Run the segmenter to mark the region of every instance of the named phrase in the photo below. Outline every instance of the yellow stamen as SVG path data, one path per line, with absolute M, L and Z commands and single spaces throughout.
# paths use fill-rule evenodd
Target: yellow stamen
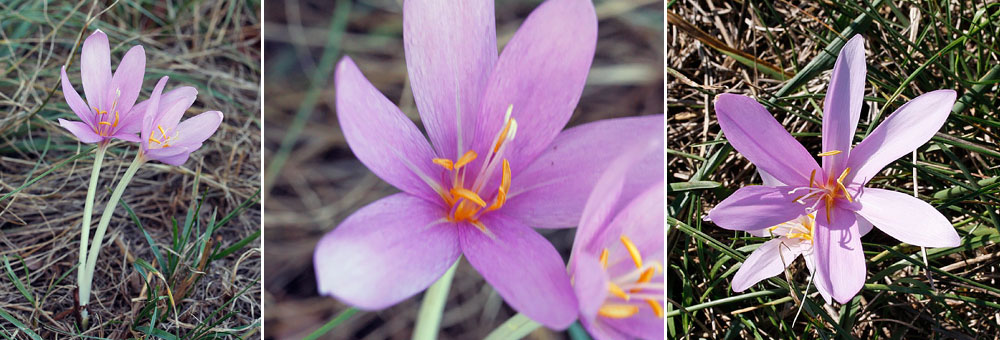
M 99 125 L 106 125 L 110 126 L 113 124 L 109 122 L 105 122 L 101 121 L 103 122 L 98 122 Z
M 469 150 L 471 151 L 468 151 L 454 163 L 454 169 L 459 169 L 471 162 L 477 158 L 477 154 L 473 151 Z
M 481 207 L 485 207 L 486 205 L 485 201 L 477 194 L 470 190 L 462 188 L 456 188 L 451 188 L 451 193 L 457 197 L 464 198 L 475 203 Z
M 166 136 L 166 135 L 163 128 L 161 128 L 163 127 L 158 125 L 157 127 L 158 129 L 161 133 L 161 138 L 165 138 Z
M 620 238 L 621 241 L 626 248 L 635 264 L 636 268 L 642 268 L 642 259 L 640 254 L 638 250 L 632 242 L 627 236 L 623 235 Z
M 453 162 L 449 159 L 441 158 L 433 158 L 432 162 L 441 166 L 450 171 L 453 170 L 453 166 L 454 166 Z
M 603 269 L 607 269 L 608 263 L 609 250 L 607 248 L 603 249 L 601 254 L 600 257 L 600 262 L 602 266 Z
M 486 210 L 491 211 L 499 209 L 505 203 L 506 199 L 507 192 L 509 191 L 511 179 L 511 173 L 509 163 L 506 159 L 502 159 L 502 175 L 500 187 L 497 194 L 495 203 Z
M 513 119 L 509 119 L 512 111 L 513 105 L 509 105 L 509 106 L 505 115 L 505 124 L 503 129 L 501 132 L 497 142 L 495 145 L 493 152 L 496 153 L 504 142 L 512 125 Z
M 116 128 L 119 121 L 119 112 L 117 111 L 115 111 L 115 119 L 113 124 L 111 125 Z
M 630 317 L 638 313 L 639 309 L 638 307 L 633 305 L 619 304 L 606 304 L 601 306 L 598 312 L 599 315 L 602 316 L 615 319 L 620 319 Z
M 658 301 L 652 299 L 648 299 L 646 300 L 645 300 L 650 306 L 657 317 L 662 319 L 664 316 L 663 309 L 661 305 L 660 305 Z
M 609 282 L 609 287 L 608 285 L 609 291 L 610 293 L 615 296 L 625 300 L 625 301 L 629 301 L 630 297 L 617 285 L 613 283 Z
M 816 171 L 814 168 L 811 172 L 809 186 L 811 189 L 814 185 L 814 182 Z
M 835 155 L 842 153 L 842 151 L 838 150 L 833 150 L 825 152 L 824 152 L 817 154 L 817 156 L 822 157 L 830 156 Z
M 637 280 L 636 283 L 642 283 L 651 282 L 652 278 L 656 272 L 656 267 L 650 267 L 644 271 Z M 632 293 L 636 293 L 641 291 L 641 288 L 633 288 L 629 290 Z
M 844 179 L 847 177 L 851 170 L 849 167 L 844 170 L 837 180 L 837 183 L 840 189 L 843 190 L 844 194 L 848 201 L 853 203 L 853 200 L 851 196 L 847 191 L 846 187 L 843 183 Z

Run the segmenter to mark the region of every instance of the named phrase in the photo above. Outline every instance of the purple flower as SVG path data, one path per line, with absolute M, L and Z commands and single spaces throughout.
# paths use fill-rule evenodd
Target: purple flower
M 143 113 L 136 113 L 133 107 L 141 89 L 145 65 L 144 47 L 138 45 L 133 47 L 126 53 L 113 75 L 111 71 L 110 50 L 107 35 L 98 29 L 84 41 L 81 53 L 81 77 L 87 102 L 82 99 L 70 83 L 64 66 L 61 71 L 62 87 L 65 99 L 72 110 L 80 119 L 80 121 L 59 120 L 60 125 L 68 130 L 82 142 L 87 143 L 106 142 L 112 138 L 135 142 L 139 141 L 138 133 Z
M 561 307 L 577 304 L 563 262 L 554 247 L 530 227 L 561 228 L 576 226 L 591 185 L 623 145 L 662 134 L 662 116 L 608 120 L 584 125 L 560 133 L 579 100 L 595 50 L 597 22 L 592 3 L 580 0 L 548 0 L 533 11 L 498 57 L 492 1 L 428 1 L 410 0 L 403 3 L 404 49 L 414 97 L 431 144 L 402 112 L 367 81 L 350 57 L 342 59 L 336 68 L 336 105 L 340 124 L 351 150 L 373 173 L 402 191 L 361 208 L 321 240 L 313 254 L 319 291 L 363 309 L 381 309 L 416 294 L 438 279 L 462 254 L 513 308 L 547 327 L 566 328 L 576 317 L 574 311 Z M 626 185 L 631 195 L 648 185 L 640 178 Z M 637 166 L 651 166 L 661 158 Z
M 180 119 L 196 98 L 198 92 L 192 87 L 186 86 L 174 89 L 162 95 L 162 91 L 169 77 L 164 76 L 158 82 L 149 99 L 138 104 L 135 110 L 143 113 L 141 133 L 141 149 L 144 157 L 172 165 L 182 165 L 188 158 L 190 153 L 201 147 L 203 142 L 213 135 L 221 123 L 223 116 L 220 111 L 207 111 L 180 123 Z
M 723 228 L 735 230 L 758 230 L 777 225 L 807 214 L 816 214 L 812 243 L 816 258 L 816 285 L 842 304 L 848 301 L 863 287 L 866 274 L 864 255 L 860 240 L 862 230 L 872 225 L 903 242 L 928 247 L 951 247 L 960 244 L 960 238 L 948 220 L 930 205 L 909 195 L 892 191 L 863 187 L 870 179 L 884 167 L 899 157 L 912 151 L 930 139 L 946 120 L 956 98 L 953 90 L 937 90 L 922 95 L 901 106 L 856 147 L 851 148 L 863 101 L 865 71 L 863 38 L 859 35 L 851 39 L 842 49 L 836 63 L 824 105 L 822 167 L 772 116 L 765 108 L 751 98 L 732 94 L 721 94 L 716 101 L 716 110 L 720 126 L 733 147 L 759 168 L 766 185 L 742 187 L 709 212 L 708 218 Z
M 663 271 L 664 195 L 661 164 L 657 173 L 660 181 L 637 195 L 629 195 L 622 191 L 630 169 L 643 157 L 663 153 L 663 139 L 649 141 L 645 148 L 633 148 L 616 160 L 598 181 L 588 199 L 576 236 L 569 266 L 577 298 L 580 323 L 597 339 L 663 339 L 663 304 L 664 280 Z

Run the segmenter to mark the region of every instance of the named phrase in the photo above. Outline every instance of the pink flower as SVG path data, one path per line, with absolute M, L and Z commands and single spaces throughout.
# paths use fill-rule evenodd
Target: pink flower
M 663 116 L 609 120 L 588 124 L 561 132 L 580 97 L 593 57 L 597 34 L 597 21 L 592 3 L 585 0 L 548 0 L 533 11 L 498 57 L 492 1 L 433 1 L 407 0 L 403 7 L 404 49 L 414 97 L 430 143 L 407 116 L 370 84 L 350 58 L 341 59 L 336 71 L 336 105 L 340 124 L 351 150 L 373 173 L 402 191 L 361 208 L 324 237 L 316 247 L 314 258 L 319 291 L 365 310 L 386 308 L 427 288 L 445 272 L 462 254 L 513 308 L 549 328 L 564 329 L 577 317 L 575 311 L 564 307 L 576 304 L 564 263 L 555 248 L 533 229 L 575 227 L 593 182 L 624 145 L 662 134 Z M 627 188 L 632 195 L 645 187 L 639 178 Z
M 107 36 L 98 29 L 84 41 L 81 53 L 81 77 L 87 102 L 82 99 L 69 81 L 64 66 L 61 71 L 62 87 L 65 99 L 72 110 L 80 119 L 80 121 L 59 120 L 60 125 L 68 130 L 82 142 L 87 143 L 105 142 L 113 138 L 135 142 L 139 141 L 138 133 L 143 113 L 137 113 L 133 107 L 141 89 L 145 64 L 144 50 L 142 46 L 134 46 L 127 52 L 113 75 L 111 71 L 110 50 Z
M 627 178 L 636 175 L 635 164 L 646 158 L 663 153 L 663 139 L 649 141 L 642 147 L 623 150 L 623 155 L 615 161 L 597 182 L 587 202 L 575 239 L 569 267 L 578 301 L 579 321 L 595 339 L 663 339 L 664 295 L 663 253 L 664 219 L 664 189 L 662 179 L 662 166 L 648 169 L 656 172 L 660 181 L 637 195 L 630 195 L 623 191 Z
M 221 123 L 223 116 L 220 111 L 207 111 L 187 120 L 180 122 L 181 117 L 196 99 L 197 91 L 192 87 L 187 86 L 174 89 L 165 94 L 161 94 L 169 77 L 164 76 L 158 82 L 149 99 L 136 105 L 136 111 L 143 112 L 143 116 L 141 132 L 141 149 L 144 157 L 172 165 L 181 165 L 186 161 L 191 153 L 201 147 L 203 142 L 213 135 Z
M 736 230 L 757 230 L 771 227 L 808 214 L 815 214 L 813 249 L 816 254 L 816 285 L 842 304 L 849 301 L 864 285 L 866 273 L 865 262 L 860 239 L 862 230 L 871 224 L 899 240 L 911 244 L 930 247 L 952 247 L 960 244 L 960 238 L 948 219 L 930 205 L 909 195 L 892 191 L 863 187 L 882 168 L 928 141 L 947 119 L 956 97 L 953 90 L 932 91 L 903 104 L 856 147 L 851 148 L 863 101 L 865 73 L 863 38 L 859 35 L 851 39 L 842 49 L 836 63 L 824 105 L 822 167 L 774 118 L 765 108 L 751 98 L 732 94 L 718 95 L 716 110 L 720 125 L 731 145 L 758 168 L 765 180 L 765 186 L 748 186 L 740 189 L 711 210 L 707 217 L 721 227 Z

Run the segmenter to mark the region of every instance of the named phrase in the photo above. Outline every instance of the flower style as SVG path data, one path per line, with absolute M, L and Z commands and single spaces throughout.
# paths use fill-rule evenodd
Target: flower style
M 639 158 L 653 153 L 662 154 L 662 138 L 657 143 L 651 143 L 652 148 L 635 148 L 624 154 L 602 175 L 588 199 L 576 236 L 569 266 L 577 299 L 580 323 L 597 339 L 664 339 L 663 324 L 664 279 L 663 275 L 664 191 L 662 179 L 635 197 L 623 195 L 622 189 L 628 170 Z
M 133 47 L 125 54 L 113 75 L 111 71 L 110 51 L 108 39 L 104 32 L 97 30 L 84 41 L 81 53 L 81 77 L 87 102 L 81 98 L 68 79 L 65 66 L 61 69 L 62 88 L 66 101 L 74 113 L 79 117 L 80 121 L 59 120 L 60 125 L 68 130 L 83 143 L 105 143 L 113 138 L 134 142 L 138 142 L 139 138 L 136 134 L 139 130 L 143 112 L 137 112 L 133 107 L 141 89 L 145 65 L 144 48 L 139 45 Z
M 663 115 L 594 122 L 561 132 L 580 97 L 595 50 L 597 22 L 592 3 L 584 0 L 549 0 L 535 8 L 498 57 L 492 1 L 430 1 L 410 0 L 403 3 L 403 33 L 406 62 L 417 107 L 431 143 L 403 113 L 367 81 L 353 61 L 347 56 L 338 63 L 335 78 L 337 114 L 346 139 L 357 158 L 379 177 L 402 191 L 361 208 L 320 241 L 313 254 L 319 290 L 357 307 L 372 310 L 390 306 L 421 291 L 440 277 L 462 254 L 514 309 L 550 328 L 565 328 L 576 318 L 575 312 L 557 306 L 576 305 L 565 266 L 555 248 L 530 227 L 561 228 L 576 226 L 591 185 L 624 144 L 662 134 Z M 649 184 L 637 177 L 626 188 L 631 196 Z M 662 163 L 661 158 L 642 163 L 637 168 Z
M 164 76 L 158 82 L 149 99 L 136 105 L 136 110 L 144 113 L 141 130 L 141 152 L 144 157 L 162 162 L 171 165 L 182 165 L 188 158 L 191 153 L 201 147 L 203 142 L 213 135 L 220 125 L 223 118 L 221 111 L 207 111 L 184 121 L 179 122 L 183 115 L 196 99 L 197 91 L 192 87 L 187 86 L 176 88 L 162 95 L 168 77 Z
M 927 142 L 944 123 L 957 97 L 953 90 L 937 90 L 922 95 L 904 104 L 855 147 L 851 148 L 863 101 L 865 72 L 863 38 L 855 35 L 842 49 L 833 70 L 831 82 L 824 103 L 822 156 L 822 168 L 811 156 L 774 118 L 764 107 L 752 99 L 741 95 L 721 94 L 716 101 L 716 111 L 720 125 L 731 145 L 759 168 L 766 185 L 742 187 L 709 212 L 708 218 L 721 227 L 734 230 L 759 230 L 792 220 L 802 215 L 815 214 L 812 242 L 816 258 L 816 285 L 821 291 L 826 290 L 837 302 L 846 303 L 862 288 L 866 277 L 865 262 L 860 240 L 861 230 L 872 225 L 903 242 L 928 247 L 951 247 L 960 244 L 960 238 L 948 219 L 927 203 L 903 193 L 864 187 L 871 178 L 889 163 Z

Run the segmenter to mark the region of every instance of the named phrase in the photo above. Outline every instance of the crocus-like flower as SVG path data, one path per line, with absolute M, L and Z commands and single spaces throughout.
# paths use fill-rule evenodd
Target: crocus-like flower
M 663 274 L 664 196 L 662 179 L 636 196 L 623 195 L 622 188 L 632 164 L 652 154 L 663 154 L 661 139 L 648 141 L 645 146 L 630 149 L 614 162 L 598 181 L 588 199 L 575 238 L 569 267 L 578 301 L 579 321 L 595 339 L 664 339 L 663 324 L 664 279 Z
M 413 94 L 431 144 L 408 118 L 370 84 L 350 58 L 341 59 L 336 70 L 336 107 L 341 128 L 352 151 L 374 173 L 403 192 L 382 199 L 356 211 L 318 243 L 314 256 L 319 291 L 363 309 L 380 309 L 396 303 L 430 286 L 463 254 L 466 258 L 513 308 L 549 328 L 566 328 L 576 317 L 575 311 L 559 307 L 577 304 L 563 262 L 554 247 L 530 227 L 559 228 L 575 226 L 593 182 L 625 144 L 662 134 L 662 115 L 595 122 L 561 132 L 579 100 L 595 50 L 597 21 L 592 3 L 585 0 L 548 0 L 532 12 L 498 57 L 492 1 L 432 1 L 410 0 L 403 2 L 404 48 Z M 626 186 L 631 196 L 647 186 L 650 179 L 638 178 Z M 641 169 L 663 161 L 661 157 L 636 166 Z
M 135 142 L 139 141 L 138 134 L 143 112 L 137 112 L 133 107 L 141 89 L 145 66 L 144 48 L 138 45 L 131 48 L 122 59 L 115 72 L 111 72 L 110 50 L 107 35 L 98 29 L 84 41 L 81 53 L 81 77 L 87 102 L 81 98 L 68 79 L 65 66 L 61 69 L 62 88 L 66 101 L 74 113 L 79 117 L 80 121 L 59 120 L 60 125 L 68 130 L 82 142 L 87 143 L 107 142 L 112 138 Z
M 165 94 L 161 94 L 169 77 L 164 76 L 159 81 L 149 99 L 136 105 L 136 110 L 142 110 L 144 116 L 141 129 L 141 150 L 144 157 L 172 165 L 181 165 L 186 161 L 191 153 L 201 147 L 203 142 L 213 135 L 221 123 L 223 116 L 220 111 L 207 111 L 180 123 L 180 119 L 196 98 L 198 92 L 192 87 L 186 86 L 174 89 Z
M 956 98 L 953 90 L 937 90 L 922 95 L 904 104 L 855 147 L 851 148 L 863 101 L 865 72 L 863 39 L 859 34 L 846 43 L 838 57 L 824 103 L 822 156 L 822 167 L 774 118 L 764 107 L 751 98 L 732 94 L 721 94 L 716 101 L 716 111 L 720 125 L 731 145 L 758 168 L 764 178 L 773 180 L 772 185 L 748 186 L 740 189 L 711 210 L 707 218 L 724 228 L 738 230 L 759 230 L 792 220 L 802 215 L 814 214 L 813 247 L 816 258 L 816 285 L 842 304 L 848 301 L 863 287 L 866 274 L 865 262 L 860 240 L 862 226 L 871 224 L 898 240 L 911 244 L 930 247 L 951 247 L 960 244 L 960 238 L 948 219 L 928 204 L 909 195 L 892 191 L 863 187 L 871 178 L 892 161 L 924 144 L 945 122 Z

